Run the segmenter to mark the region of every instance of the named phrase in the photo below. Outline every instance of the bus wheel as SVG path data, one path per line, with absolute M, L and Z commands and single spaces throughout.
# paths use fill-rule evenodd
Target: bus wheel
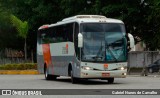
M 77 82 L 77 77 L 76 79 L 73 75 L 73 71 L 71 70 L 70 69 L 71 76 L 71 80 L 72 84 L 78 83 Z
M 109 78 L 107 79 L 109 84 L 112 84 L 114 82 L 114 78 Z
M 45 79 L 48 80 L 52 80 L 52 75 L 49 75 L 47 69 L 47 68 L 44 69 Z

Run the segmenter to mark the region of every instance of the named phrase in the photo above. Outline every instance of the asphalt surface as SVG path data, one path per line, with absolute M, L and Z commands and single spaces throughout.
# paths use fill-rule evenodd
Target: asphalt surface
M 135 75 L 137 76 L 131 75 L 133 76 L 127 76 L 127 78 L 116 78 L 114 83 L 112 84 L 108 84 L 106 80 L 94 80 L 96 79 L 90 80 L 82 80 L 77 84 L 72 84 L 70 78 L 68 77 L 60 77 L 56 80 L 54 80 L 48 81 L 44 79 L 44 75 L 0 75 L 0 89 L 160 89 L 160 76 L 154 76 L 156 75 L 144 77 Z M 18 97 L 22 98 L 27 98 L 31 97 L 36 98 L 45 98 L 43 97 L 50 98 L 52 97 L 57 98 L 106 98 L 107 96 L 111 98 L 114 98 L 121 97 L 117 95 L 96 95 L 98 96 L 92 95 L 56 95 L 52 96 L 48 95 L 50 96 L 5 96 L 8 98 L 14 98 L 12 97 L 18 98 Z M 154 95 L 155 96 L 151 95 L 147 96 L 146 94 L 145 96 L 139 95 L 124 95 L 123 98 L 129 98 L 127 97 L 133 98 L 136 96 L 140 98 L 144 97 L 146 98 L 157 97 L 157 98 L 160 96 Z M 4 96 L 0 96 L 2 98 L 4 98 Z
M 137 76 L 127 76 L 127 78 L 115 78 L 115 82 L 113 84 L 109 84 L 108 85 L 107 80 L 82 80 L 77 84 L 72 84 L 70 78 L 68 77 L 60 77 L 56 80 L 50 80 L 48 81 L 44 79 L 44 75 L 0 75 L 0 88 L 3 89 L 152 89 L 150 88 L 156 89 L 160 89 L 160 77 L 158 76 L 149 76 L 145 77 Z

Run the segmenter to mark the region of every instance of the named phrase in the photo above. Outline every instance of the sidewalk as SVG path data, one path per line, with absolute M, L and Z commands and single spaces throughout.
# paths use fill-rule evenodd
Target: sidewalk
M 148 73 L 148 75 L 143 75 L 140 73 L 129 73 L 131 74 L 127 74 L 127 76 L 136 77 L 160 77 L 160 73 Z

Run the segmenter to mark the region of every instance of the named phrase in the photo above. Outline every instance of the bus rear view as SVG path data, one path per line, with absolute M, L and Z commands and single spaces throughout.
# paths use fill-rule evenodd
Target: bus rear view
M 109 84 L 114 82 L 114 78 L 124 78 L 126 77 L 127 69 L 127 41 L 125 27 L 123 22 L 119 20 L 107 18 L 105 16 L 93 15 L 79 15 L 68 18 L 67 18 L 55 24 L 50 25 L 46 28 L 47 27 L 38 29 L 41 33 L 40 32 L 38 40 L 44 40 L 41 38 L 44 38 L 47 31 L 51 33 L 56 33 L 60 32 L 56 29 L 62 26 L 61 31 L 64 33 L 61 35 L 65 40 L 59 42 L 55 41 L 51 41 L 47 43 L 37 43 L 37 57 L 38 64 L 38 68 L 40 72 L 44 72 L 45 74 L 46 79 L 56 79 L 56 77 L 61 76 L 70 76 L 71 78 L 72 83 L 76 83 L 79 79 L 104 79 L 108 80 Z M 50 63 L 46 62 L 44 54 L 44 50 L 45 50 L 44 46 L 48 46 L 49 45 L 49 51 Z M 57 36 L 53 34 L 54 35 L 48 36 L 50 37 L 55 40 Z M 130 42 L 130 44 L 134 42 L 133 38 Z M 41 59 L 42 60 L 38 59 L 41 55 Z M 71 33 L 67 32 L 67 30 L 71 32 L 73 33 Z M 40 49 L 42 53 L 40 54 Z M 70 40 L 67 39 L 72 39 Z

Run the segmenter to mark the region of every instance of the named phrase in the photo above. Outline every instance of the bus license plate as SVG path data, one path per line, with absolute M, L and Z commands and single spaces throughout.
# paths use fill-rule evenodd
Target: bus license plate
M 102 73 L 102 77 L 109 77 L 110 75 L 110 73 Z

